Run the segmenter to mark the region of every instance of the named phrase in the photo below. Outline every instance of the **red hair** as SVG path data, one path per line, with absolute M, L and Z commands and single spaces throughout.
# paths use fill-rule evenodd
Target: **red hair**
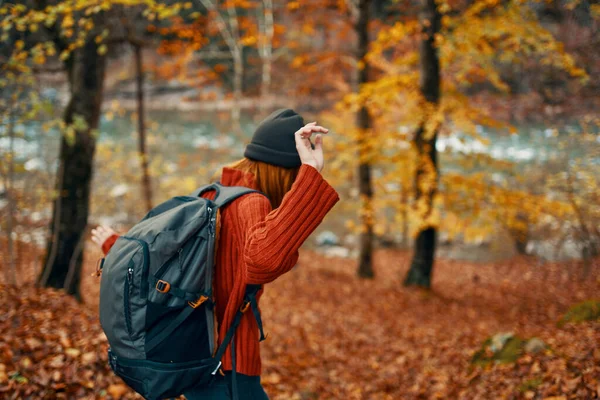
M 248 173 L 253 175 L 258 189 L 268 197 L 274 209 L 278 207 L 281 203 L 285 194 L 290 190 L 297 176 L 299 168 L 285 168 L 263 162 L 251 160 L 246 157 L 228 166 L 228 167 Z M 251 186 L 250 181 L 246 185 Z

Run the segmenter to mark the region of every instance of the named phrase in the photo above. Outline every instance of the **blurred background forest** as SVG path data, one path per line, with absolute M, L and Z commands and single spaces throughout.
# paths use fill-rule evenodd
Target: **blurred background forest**
M 90 276 L 101 253 L 89 240 L 89 230 L 101 222 L 124 232 L 156 204 L 209 182 L 222 165 L 239 159 L 257 124 L 275 109 L 289 107 L 331 130 L 325 141 L 325 177 L 336 187 L 342 200 L 303 248 L 298 268 L 266 289 L 263 304 L 269 339 L 264 345 L 264 384 L 273 399 L 345 399 L 464 398 L 591 399 L 600 397 L 600 265 L 600 4 L 595 0 L 191 0 L 0 0 L 0 305 L 0 398 L 134 398 L 133 394 L 109 371 L 105 353 L 106 341 L 97 322 L 98 279 Z

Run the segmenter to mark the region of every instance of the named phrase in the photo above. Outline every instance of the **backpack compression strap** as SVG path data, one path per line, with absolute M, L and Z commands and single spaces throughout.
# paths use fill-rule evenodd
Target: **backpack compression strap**
M 260 335 L 259 341 L 265 340 L 262 321 L 258 307 L 256 296 L 261 288 L 261 285 L 246 285 L 246 293 L 242 304 L 236 313 L 234 319 L 225 336 L 214 357 L 219 362 L 219 366 L 213 373 L 214 376 L 220 368 L 221 360 L 227 347 L 231 342 L 232 372 L 232 388 L 233 400 L 238 400 L 237 378 L 236 365 L 235 340 L 235 332 L 240 323 L 244 313 L 250 308 L 251 308 L 259 329 Z

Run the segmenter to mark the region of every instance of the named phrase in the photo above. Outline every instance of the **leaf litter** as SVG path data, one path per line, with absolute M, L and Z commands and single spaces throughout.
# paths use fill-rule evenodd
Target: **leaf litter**
M 268 339 L 262 344 L 263 384 L 271 399 L 531 399 L 556 400 L 600 398 L 600 321 L 557 324 L 572 305 L 598 297 L 600 287 L 598 259 L 586 280 L 576 275 L 577 263 L 538 264 L 527 257 L 487 264 L 437 260 L 432 292 L 402 287 L 402 279 L 410 261 L 409 253 L 382 249 L 376 253 L 375 280 L 360 280 L 355 277 L 356 262 L 340 258 L 327 258 L 311 251 L 302 251 L 297 268 L 266 287 L 261 304 Z M 98 279 L 90 277 L 94 262 L 86 261 L 82 281 L 83 304 L 57 290 L 35 288 L 32 283 L 18 287 L 0 286 L 0 332 L 0 399 L 140 399 L 108 367 L 106 352 L 108 344 L 99 324 L 97 313 Z M 547 345 L 545 350 L 532 354 L 522 351 L 513 363 L 479 366 L 471 363 L 473 357 L 492 336 L 504 332 L 513 332 L 520 337 L 537 337 Z

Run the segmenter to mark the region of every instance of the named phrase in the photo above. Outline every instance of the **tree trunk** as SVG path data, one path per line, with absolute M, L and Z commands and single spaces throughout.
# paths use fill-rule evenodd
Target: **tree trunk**
M 240 111 L 242 94 L 243 74 L 243 58 L 241 49 L 238 48 L 233 51 L 234 72 L 233 87 L 233 91 L 232 120 L 236 134 L 241 135 L 241 109 Z
M 437 152 L 436 145 L 438 126 L 434 124 L 428 123 L 436 111 L 440 96 L 440 66 L 437 47 L 435 45 L 435 35 L 439 32 L 441 16 L 437 8 L 435 0 L 421 0 L 420 22 L 422 35 L 419 51 L 420 55 L 420 91 L 423 98 L 424 115 L 421 124 L 416 133 L 413 145 L 418 155 L 415 178 L 416 202 L 417 206 L 425 205 L 425 210 L 422 216 L 424 220 L 430 216 L 437 184 L 431 185 L 422 183 L 432 179 L 437 183 L 438 177 Z M 410 268 L 404 282 L 406 286 L 418 286 L 430 289 L 436 244 L 436 227 L 424 223 L 418 233 L 414 247 L 414 253 Z
M 263 17 L 264 19 L 262 51 L 261 50 L 262 66 L 261 97 L 262 100 L 260 106 L 261 111 L 265 111 L 269 106 L 268 102 L 269 98 L 272 75 L 272 66 L 273 58 L 272 54 L 273 50 L 274 25 L 273 14 L 273 4 L 272 0 L 263 0 Z
M 400 200 L 402 208 L 401 214 L 402 216 L 402 228 L 401 226 L 402 238 L 401 246 L 404 250 L 409 247 L 409 235 L 408 212 L 408 202 L 409 198 L 408 193 L 408 188 L 403 185 L 401 191 Z
M 359 152 L 360 152 L 358 173 L 359 175 L 359 191 L 361 198 L 363 210 L 362 219 L 362 224 L 364 228 L 360 236 L 359 263 L 357 273 L 359 277 L 366 278 L 370 278 L 374 277 L 374 272 L 372 263 L 373 259 L 373 243 L 374 239 L 373 226 L 373 212 L 372 203 L 373 193 L 371 175 L 371 166 L 368 160 L 365 160 L 365 152 L 370 152 L 368 148 L 368 138 L 365 136 L 372 127 L 372 122 L 366 106 L 363 104 L 357 115 L 357 126 L 361 132 L 359 142 Z M 359 7 L 359 14 L 356 26 L 356 30 L 358 37 L 357 65 L 363 64 L 362 68 L 358 67 L 357 70 L 358 77 L 356 90 L 358 91 L 361 85 L 368 82 L 369 68 L 364 59 L 368 51 L 369 41 L 368 33 L 369 15 L 369 0 L 360 0 Z
M 79 287 L 88 214 L 96 139 L 94 132 L 98 126 L 101 108 L 105 67 L 105 57 L 98 54 L 98 46 L 93 39 L 85 43 L 83 47 L 75 49 L 67 63 L 71 96 L 64 115 L 65 122 L 78 128 L 72 138 L 64 134 L 60 146 L 60 160 L 56 186 L 56 194 L 44 267 L 38 279 L 39 286 L 60 288 L 80 299 Z M 85 121 L 84 127 L 77 121 Z
M 579 225 L 578 234 L 581 244 L 581 257 L 583 261 L 583 278 L 587 278 L 589 274 L 591 265 L 591 258 L 597 255 L 594 247 L 594 239 L 587 225 L 587 221 L 589 220 L 584 213 L 576 198 L 576 191 L 574 181 L 574 179 L 567 165 L 566 174 L 567 172 L 568 196 L 569 202 L 574 212 Z
M 519 222 L 519 226 L 515 227 L 508 227 L 508 231 L 511 236 L 514 240 L 515 248 L 518 254 L 523 255 L 527 255 L 527 245 L 529 241 L 529 219 L 527 214 L 523 213 L 519 213 L 516 217 L 517 221 Z
M 145 202 L 146 211 L 150 211 L 152 208 L 152 190 L 148 164 L 148 156 L 146 146 L 145 115 L 144 110 L 144 82 L 142 48 L 140 45 L 134 45 L 135 62 L 136 72 L 136 89 L 137 103 L 138 125 L 138 150 L 141 163 L 142 175 L 142 195 Z

